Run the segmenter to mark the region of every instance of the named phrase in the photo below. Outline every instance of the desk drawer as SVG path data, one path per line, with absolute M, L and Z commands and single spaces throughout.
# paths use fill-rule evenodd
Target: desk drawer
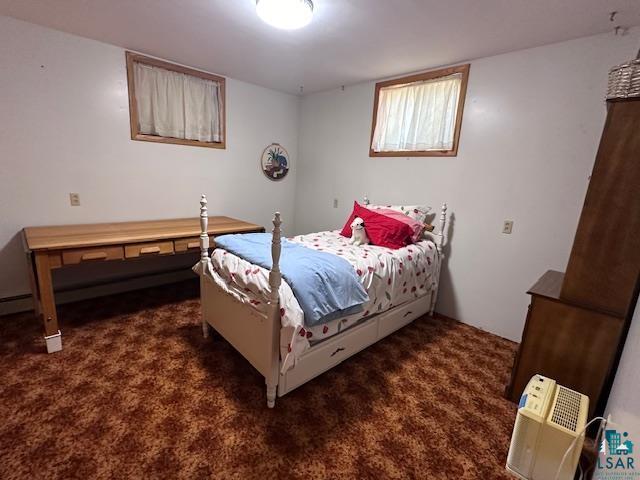
M 186 238 L 175 240 L 174 245 L 175 243 L 175 252 L 178 253 L 189 251 L 195 251 L 199 250 L 200 246 L 200 237 L 193 237 L 191 238 Z
M 103 247 L 96 247 L 73 250 L 66 250 L 62 251 L 62 263 L 65 265 L 70 265 L 93 261 L 116 260 L 120 260 L 124 259 L 124 249 L 120 246 L 107 246 Z
M 147 256 L 173 254 L 174 250 L 173 241 L 163 241 L 161 242 L 151 242 L 132 244 L 125 245 L 125 258 L 135 258 Z

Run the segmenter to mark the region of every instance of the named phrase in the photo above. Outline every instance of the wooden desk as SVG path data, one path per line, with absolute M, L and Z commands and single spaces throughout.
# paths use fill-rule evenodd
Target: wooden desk
M 23 228 L 23 239 L 29 265 L 31 290 L 33 296 L 36 314 L 43 318 L 47 348 L 50 353 L 61 349 L 61 334 L 59 329 L 51 273 L 53 269 L 81 264 L 89 262 L 120 261 L 158 255 L 171 255 L 198 251 L 200 247 L 199 238 L 201 230 L 199 218 L 61 226 L 29 227 Z M 209 217 L 208 232 L 210 236 L 234 233 L 265 232 L 261 226 L 222 216 Z

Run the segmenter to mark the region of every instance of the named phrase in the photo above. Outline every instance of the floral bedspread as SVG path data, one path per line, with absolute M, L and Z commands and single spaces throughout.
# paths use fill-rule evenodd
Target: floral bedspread
M 304 324 L 304 314 L 288 284 L 283 279 L 279 292 L 281 320 L 282 324 L 280 345 L 283 372 L 292 367 L 297 359 L 311 344 L 328 338 L 347 328 L 365 317 L 382 312 L 424 295 L 431 289 L 436 278 L 439 258 L 433 241 L 425 240 L 397 250 L 368 245 L 362 246 L 351 245 L 348 238 L 342 237 L 338 231 L 327 231 L 294 237 L 290 240 L 316 250 L 332 253 L 343 257 L 353 266 L 369 296 L 369 301 L 363 304 L 363 312 L 310 328 Z M 225 291 L 262 312 L 266 312 L 269 292 L 269 271 L 246 261 L 218 247 L 211 256 L 211 267 L 205 274 Z

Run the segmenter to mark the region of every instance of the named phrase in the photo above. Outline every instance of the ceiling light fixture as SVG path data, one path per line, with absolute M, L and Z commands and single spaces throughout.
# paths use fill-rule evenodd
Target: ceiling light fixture
M 309 24 L 312 18 L 314 6 L 312 0 L 256 0 L 256 10 L 259 17 L 268 24 L 277 28 L 288 30 L 299 29 Z

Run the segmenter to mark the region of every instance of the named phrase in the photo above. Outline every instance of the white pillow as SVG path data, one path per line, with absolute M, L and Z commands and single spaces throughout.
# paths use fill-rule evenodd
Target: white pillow
M 431 208 L 430 206 L 422 205 L 366 205 L 366 208 L 373 210 L 382 209 L 389 209 L 400 212 L 417 221 L 421 223 L 426 223 L 426 215 L 430 212 Z

